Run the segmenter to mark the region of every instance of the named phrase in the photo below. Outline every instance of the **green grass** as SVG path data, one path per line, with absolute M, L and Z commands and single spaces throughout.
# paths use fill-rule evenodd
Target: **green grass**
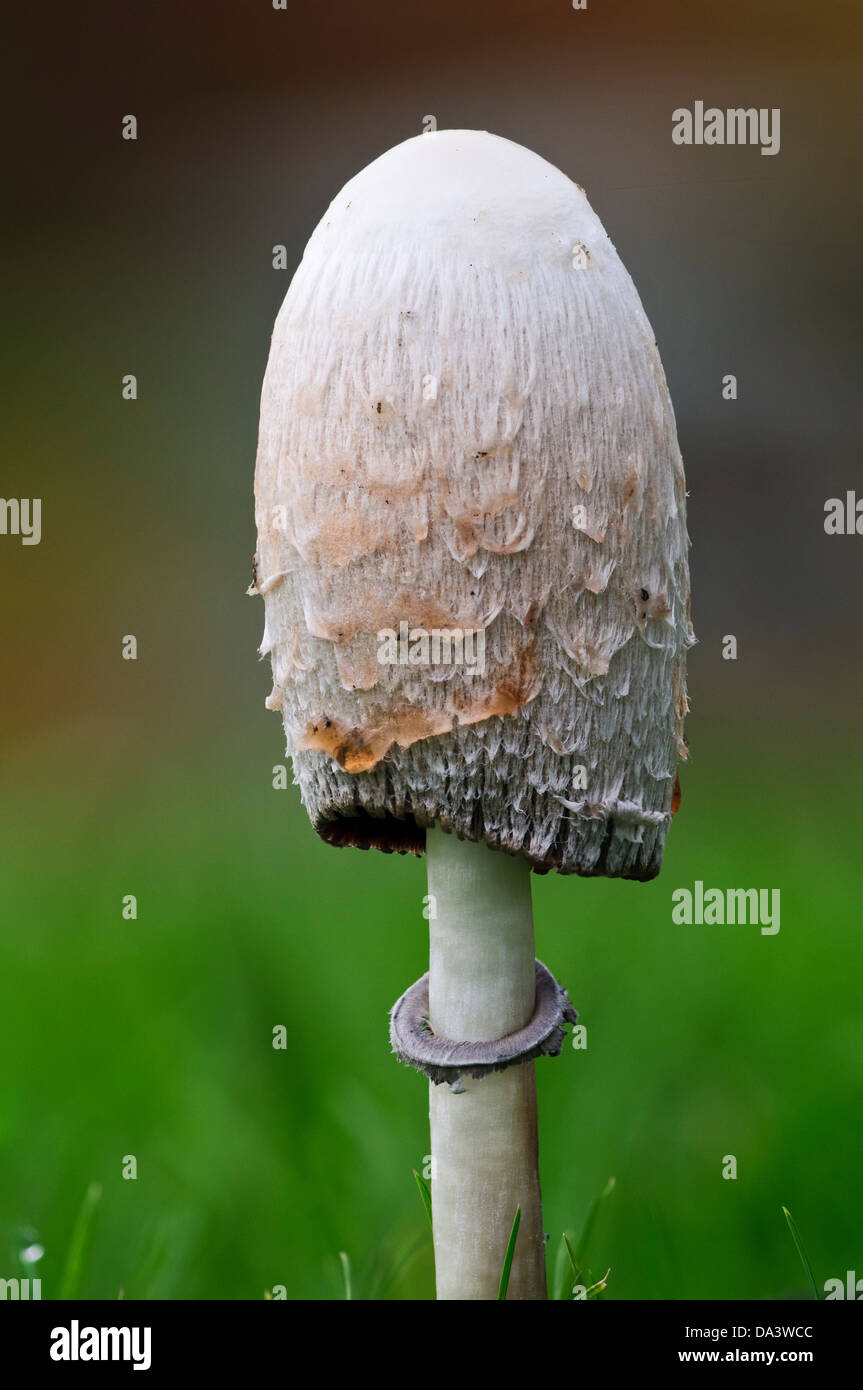
M 431 1191 L 429 1186 L 425 1179 L 414 1168 L 413 1173 L 429 1223 L 432 1225 L 432 1210 Z
M 352 1285 L 352 1274 L 350 1260 L 346 1252 L 343 1251 L 338 1253 L 341 1263 L 344 1286 L 344 1299 L 350 1302 L 353 1298 Z
M 521 1208 L 519 1204 L 516 1209 L 510 1234 L 507 1245 L 499 1284 L 498 1301 L 506 1301 L 513 1260 L 516 1247 L 521 1215 Z
M 87 1257 L 89 1240 L 96 1212 L 102 1193 L 101 1184 L 93 1182 L 87 1189 L 75 1222 L 63 1272 L 61 1277 L 57 1295 L 61 1299 L 74 1299 L 80 1297 Z
M 554 1270 L 553 1296 L 560 1300 L 573 1299 L 579 1289 L 578 1297 L 588 1299 L 600 1296 L 605 1290 L 610 1268 L 601 1279 L 585 1284 L 585 1279 L 590 1279 L 590 1257 L 594 1252 L 601 1217 L 616 1186 L 613 1176 L 591 1204 L 581 1235 L 577 1239 L 571 1232 L 563 1231 Z
M 795 1222 L 787 1208 L 783 1207 L 783 1212 L 800 1260 L 806 1274 L 813 1298 L 817 1301 L 820 1297 L 819 1291 L 813 1273 L 812 1269 Z
M 420 862 L 326 847 L 314 837 L 292 791 L 273 791 L 270 768 L 280 760 L 277 720 L 250 718 L 248 738 L 204 747 L 144 734 L 131 715 L 128 729 L 93 725 L 8 756 L 3 773 L 3 929 L 0 941 L 0 1250 L 13 1277 L 22 1246 L 39 1241 L 44 1296 L 258 1299 L 279 1285 L 290 1298 L 427 1299 L 433 1291 L 432 1236 L 413 1181 L 429 1151 L 426 1083 L 389 1055 L 387 1009 L 428 964 Z M 812 1295 L 776 1212 L 787 1202 L 822 1279 L 860 1266 L 863 1218 L 857 1194 L 863 1155 L 859 1102 L 863 1081 L 857 796 L 862 769 L 846 730 L 831 730 L 810 788 L 798 759 L 803 735 L 762 729 L 757 740 L 702 722 L 661 877 L 650 885 L 546 877 L 535 882 L 537 952 L 568 988 L 587 1030 L 588 1047 L 538 1064 L 542 1182 L 553 1292 L 573 1274 L 555 1263 L 563 1231 L 593 1296 L 624 1298 L 764 1298 Z M 699 878 L 709 885 L 780 887 L 782 931 L 765 938 L 753 927 L 681 927 L 671 923 L 670 892 Z M 613 1171 L 617 1187 L 592 1217 L 591 1205 Z M 138 895 L 138 920 L 123 920 L 121 898 Z M 737 1179 L 722 1178 L 725 1156 L 736 1156 Z M 122 1177 L 126 1156 L 137 1158 L 137 1179 Z M 287 1048 L 272 1048 L 276 1026 L 287 1028 Z

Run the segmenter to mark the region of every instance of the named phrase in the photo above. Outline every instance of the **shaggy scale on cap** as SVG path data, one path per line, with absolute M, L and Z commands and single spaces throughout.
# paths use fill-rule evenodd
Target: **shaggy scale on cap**
M 672 808 L 677 759 L 684 756 L 685 652 L 691 641 L 684 475 L 668 388 L 652 332 L 633 284 L 581 188 L 530 150 L 484 132 L 444 131 L 411 139 L 387 152 L 345 185 L 312 235 L 276 321 L 263 389 L 256 477 L 257 578 L 267 611 L 261 654 L 270 653 L 275 685 L 267 706 L 281 710 L 297 782 L 314 827 L 330 843 L 421 853 L 429 823 L 526 857 L 537 870 L 646 879 L 658 873 Z M 445 638 L 466 633 L 464 653 Z

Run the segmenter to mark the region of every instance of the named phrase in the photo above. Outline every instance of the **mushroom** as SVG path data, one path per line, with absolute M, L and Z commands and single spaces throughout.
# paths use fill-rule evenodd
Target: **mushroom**
M 301 797 L 317 833 L 330 844 L 428 855 L 430 971 L 396 1003 L 390 1020 L 392 1050 L 431 1081 L 432 1186 L 437 1292 L 441 1299 L 495 1299 L 514 1215 L 522 1210 L 507 1296 L 524 1300 L 547 1297 L 538 1168 L 534 1059 L 560 1051 L 565 1022 L 576 1019 L 567 994 L 534 956 L 530 871 L 650 880 L 659 871 L 675 793 L 677 759 L 684 758 L 685 652 L 691 641 L 684 476 L 672 407 L 655 340 L 636 290 L 582 189 L 535 153 L 485 132 L 451 130 L 422 135 L 388 150 L 344 186 L 312 235 L 277 318 L 263 387 L 256 475 L 256 591 L 266 599 L 262 652 L 271 656 L 274 689 L 266 704 L 281 711 Z

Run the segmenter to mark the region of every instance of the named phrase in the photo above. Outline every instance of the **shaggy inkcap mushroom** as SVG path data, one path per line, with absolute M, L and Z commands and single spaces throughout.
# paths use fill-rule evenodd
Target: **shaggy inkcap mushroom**
M 525 857 L 536 870 L 649 879 L 659 871 L 672 807 L 677 758 L 686 756 L 684 653 L 690 642 L 684 476 L 669 393 L 654 337 L 631 279 L 581 188 L 538 155 L 486 132 L 444 131 L 411 139 L 387 152 L 345 185 L 314 232 L 277 318 L 263 391 L 257 473 L 257 589 L 267 604 L 263 651 L 272 657 L 274 689 L 267 704 L 281 710 L 302 798 L 318 834 L 333 844 L 421 852 L 429 824 Z
M 509 1247 L 508 1298 L 544 1299 L 547 1286 L 538 1156 L 534 1059 L 560 1053 L 566 1025 L 578 1019 L 566 992 L 535 954 L 529 869 L 648 878 L 659 870 L 683 742 L 685 648 L 690 642 L 683 473 L 664 373 L 636 291 L 581 189 L 533 153 L 487 133 L 448 131 L 412 139 L 383 155 L 342 189 L 310 241 L 277 320 L 263 392 L 256 486 L 259 541 L 256 587 L 267 604 L 263 650 L 273 657 L 272 707 L 281 709 L 302 797 L 317 831 L 331 843 L 428 853 L 429 971 L 403 994 L 390 1013 L 392 1052 L 429 1078 L 433 1228 L 438 1299 L 496 1299 Z

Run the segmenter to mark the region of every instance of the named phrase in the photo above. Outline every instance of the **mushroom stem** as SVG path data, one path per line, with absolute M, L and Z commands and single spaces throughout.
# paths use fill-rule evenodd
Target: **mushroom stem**
M 514 1300 L 544 1300 L 547 1296 L 538 1160 L 536 1091 L 533 1061 L 478 1079 L 463 1076 L 459 1092 L 446 1084 L 430 1085 L 433 1223 L 438 1300 L 495 1300 L 516 1208 L 522 1210 L 507 1297 Z M 493 1041 L 523 1027 L 533 1015 L 535 999 L 535 955 L 529 866 L 526 860 L 444 833 L 435 825 L 427 834 L 430 933 L 429 1022 L 434 1033 L 454 1041 Z

